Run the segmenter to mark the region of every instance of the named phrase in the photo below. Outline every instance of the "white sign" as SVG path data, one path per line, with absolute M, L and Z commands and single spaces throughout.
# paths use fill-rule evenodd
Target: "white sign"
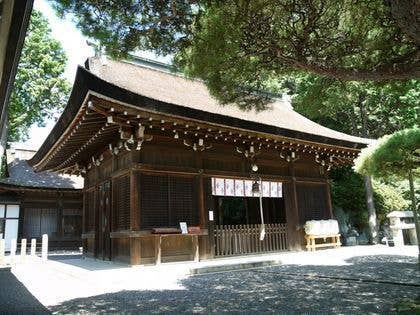
M 182 232 L 182 234 L 188 234 L 188 232 L 187 223 L 185 222 L 180 222 L 180 228 Z
M 260 241 L 263 241 L 265 237 L 266 231 L 265 232 L 265 227 L 262 223 L 260 233 Z
M 214 221 L 214 212 L 213 211 L 209 211 L 209 221 Z

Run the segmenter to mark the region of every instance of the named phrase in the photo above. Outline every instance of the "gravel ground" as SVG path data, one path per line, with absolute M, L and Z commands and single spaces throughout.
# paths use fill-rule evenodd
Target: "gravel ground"
M 122 291 L 66 301 L 60 304 L 49 307 L 52 312 L 58 314 L 142 314 L 170 313 L 174 314 L 187 313 L 245 313 L 252 314 L 259 313 L 302 314 L 382 314 L 395 313 L 394 305 L 406 297 L 411 299 L 420 296 L 420 276 L 415 256 L 378 255 L 376 256 L 360 256 L 347 259 L 345 265 L 307 265 L 289 264 L 273 267 L 243 271 L 227 272 L 195 276 L 180 280 L 183 290 L 142 290 Z
M 44 307 L 19 281 L 15 276 L 11 273 L 9 268 L 0 268 L 0 314 L 4 315 L 11 314 L 50 314 L 47 308 Z

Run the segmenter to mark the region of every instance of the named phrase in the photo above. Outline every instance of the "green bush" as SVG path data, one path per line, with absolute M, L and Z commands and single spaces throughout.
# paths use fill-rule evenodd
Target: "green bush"
M 361 231 L 368 227 L 368 210 L 366 204 L 366 197 L 363 176 L 356 173 L 349 167 L 333 170 L 330 176 L 332 182 L 331 191 L 333 204 L 334 208 L 338 207 L 348 214 L 355 227 Z M 399 186 L 393 185 L 378 181 L 373 181 L 374 198 L 377 216 L 379 223 L 382 224 L 386 222 L 386 214 L 395 210 L 408 210 L 410 203 L 405 197 L 404 191 L 408 190 L 408 184 L 398 182 Z
M 376 211 L 378 221 L 382 224 L 387 221 L 386 215 L 390 212 L 396 210 L 409 210 L 410 206 L 409 200 L 404 199 L 403 192 L 399 191 L 397 187 L 392 187 L 392 186 L 376 180 L 374 180 L 373 183 L 374 194 Z M 405 188 L 408 190 L 408 187 Z

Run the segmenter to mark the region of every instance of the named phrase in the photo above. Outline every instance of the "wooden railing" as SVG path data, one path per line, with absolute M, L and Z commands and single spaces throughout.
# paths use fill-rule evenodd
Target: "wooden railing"
M 215 256 L 224 256 L 241 255 L 255 253 L 280 251 L 287 250 L 287 235 L 286 224 L 265 224 L 265 237 L 263 241 L 260 241 L 260 224 L 252 224 L 250 225 L 223 225 L 215 226 L 214 232 L 215 240 Z

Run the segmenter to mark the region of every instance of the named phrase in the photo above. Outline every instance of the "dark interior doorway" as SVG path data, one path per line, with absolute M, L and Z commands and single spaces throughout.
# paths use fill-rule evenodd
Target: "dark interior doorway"
M 259 204 L 259 198 L 253 197 L 237 197 L 215 196 L 215 207 L 216 211 L 215 216 L 215 225 L 228 225 L 251 224 L 261 224 Z M 286 223 L 285 207 L 283 198 L 262 198 L 264 219 L 265 223 Z
M 412 244 L 411 243 L 411 238 L 410 240 L 409 230 L 407 229 L 403 229 L 402 232 L 404 245 L 414 245 Z

